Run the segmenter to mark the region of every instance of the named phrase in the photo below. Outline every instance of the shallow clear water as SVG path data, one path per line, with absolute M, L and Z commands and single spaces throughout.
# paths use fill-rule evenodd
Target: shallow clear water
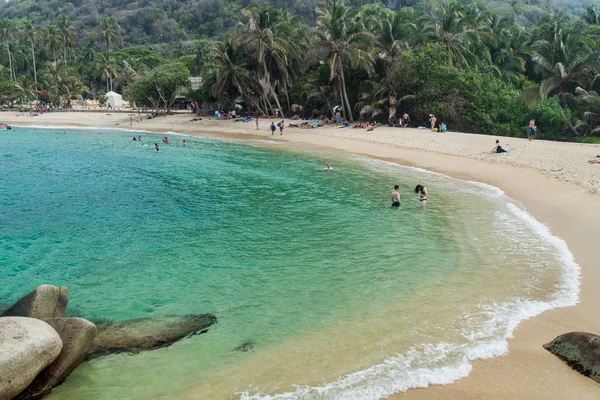
M 117 355 L 85 363 L 51 394 L 51 399 L 243 398 L 374 399 L 398 391 L 434 383 L 448 383 L 470 372 L 470 359 L 499 355 L 507 349 L 505 340 L 518 321 L 552 307 L 576 301 L 577 269 L 565 245 L 495 188 L 378 161 L 338 154 L 285 152 L 276 144 L 187 138 L 188 147 L 182 147 L 182 136 L 173 136 L 174 144 L 161 146 L 160 153 L 131 140 L 133 134 L 119 131 L 31 129 L 19 128 L 2 134 L 0 154 L 0 303 L 11 303 L 43 282 L 70 287 L 70 314 L 98 321 L 192 313 L 214 313 L 220 321 L 206 334 L 184 340 L 166 349 L 135 355 Z M 427 209 L 419 209 L 416 196 L 409 191 L 418 183 L 425 183 L 430 193 Z M 403 208 L 390 209 L 391 187 L 401 184 Z M 256 343 L 250 352 L 232 351 L 247 340 Z M 159 142 L 162 135 L 141 133 L 146 143 Z M 321 171 L 326 162 L 333 162 L 334 171 Z

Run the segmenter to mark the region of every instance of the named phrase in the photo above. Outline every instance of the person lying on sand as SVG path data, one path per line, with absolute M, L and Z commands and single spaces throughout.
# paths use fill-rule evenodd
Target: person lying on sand
M 360 121 L 356 123 L 353 127 L 353 129 L 362 129 L 366 128 L 366 125 L 365 125 L 361 122 Z
M 593 164 L 600 164 L 600 159 L 591 159 L 593 160 L 589 160 L 588 163 Z
M 376 126 L 376 124 L 374 123 L 372 124 L 368 124 L 366 128 L 367 131 L 369 132 L 374 130 Z

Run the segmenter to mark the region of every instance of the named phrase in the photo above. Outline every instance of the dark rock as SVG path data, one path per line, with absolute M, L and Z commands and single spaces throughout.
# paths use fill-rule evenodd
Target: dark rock
M 62 348 L 62 342 L 57 332 L 47 323 L 37 319 L 21 317 L 1 317 L 0 322 L 0 400 L 12 399 L 30 384 L 38 374 L 54 361 L 60 353 Z
M 61 285 L 59 295 L 56 306 L 54 312 L 53 318 L 61 318 L 65 317 L 65 315 L 69 299 L 69 291 L 67 287 Z
M 584 375 L 600 383 L 600 336 L 588 333 L 580 332 L 573 332 L 561 335 L 551 342 L 544 345 L 543 347 L 567 363 L 572 368 Z
M 136 319 L 98 327 L 98 334 L 92 345 L 87 358 L 91 359 L 106 355 L 127 352 L 137 352 L 166 347 L 186 337 L 197 334 L 205 333 L 211 325 L 217 322 L 216 317 L 210 313 L 200 315 L 166 316 Z
M 17 316 L 41 319 L 48 319 L 57 316 L 63 316 L 68 302 L 68 290 L 65 286 L 60 288 L 52 285 L 42 285 L 24 297 L 0 315 L 1 317 Z
M 94 324 L 84 319 L 78 318 L 55 318 L 53 319 L 45 320 L 59 335 L 63 343 L 63 347 L 58 357 L 45 369 L 39 374 L 27 388 L 16 397 L 17 400 L 38 399 L 50 393 L 52 388 L 62 383 L 73 370 L 83 362 L 89 349 L 97 333 L 97 329 Z
M 247 352 L 253 349 L 255 345 L 255 342 L 251 340 L 249 341 L 247 341 L 238 346 L 233 349 L 233 351 Z

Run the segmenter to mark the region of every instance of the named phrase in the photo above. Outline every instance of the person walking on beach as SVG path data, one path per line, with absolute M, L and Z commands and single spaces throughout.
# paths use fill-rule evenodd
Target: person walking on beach
M 435 131 L 435 127 L 437 119 L 436 119 L 435 115 L 431 114 L 429 120 L 431 124 L 431 131 L 433 132 Z
M 273 136 L 275 131 L 276 131 L 276 127 L 273 121 L 270 127 L 270 129 L 272 133 Z
M 420 184 L 415 187 L 414 192 L 418 194 L 419 194 L 419 200 L 421 207 L 425 207 L 427 203 L 427 188 Z
M 283 135 L 284 126 L 284 122 L 283 119 L 279 125 L 280 133 L 280 135 Z
M 537 128 L 535 124 L 535 118 L 534 118 L 530 120 L 529 125 L 528 131 L 529 141 L 533 141 Z
M 399 207 L 401 206 L 401 202 L 399 190 L 399 185 L 395 185 L 394 188 L 394 190 L 392 194 L 392 207 Z

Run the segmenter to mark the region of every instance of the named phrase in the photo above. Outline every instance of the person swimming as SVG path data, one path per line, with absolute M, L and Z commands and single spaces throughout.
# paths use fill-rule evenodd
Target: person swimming
M 419 201 L 421 206 L 425 206 L 427 203 L 427 193 L 428 195 L 427 188 L 420 184 L 415 187 L 414 192 L 418 194 L 419 194 Z
M 138 141 L 140 141 L 141 143 L 142 139 L 141 136 L 138 136 Z
M 187 144 L 185 138 L 183 141 L 183 145 L 185 148 Z
M 327 167 L 323 169 L 325 170 L 332 170 L 331 164 L 328 163 L 326 166 Z
M 401 202 L 399 190 L 399 185 L 395 185 L 394 188 L 394 190 L 392 194 L 392 207 L 399 207 L 401 206 Z

